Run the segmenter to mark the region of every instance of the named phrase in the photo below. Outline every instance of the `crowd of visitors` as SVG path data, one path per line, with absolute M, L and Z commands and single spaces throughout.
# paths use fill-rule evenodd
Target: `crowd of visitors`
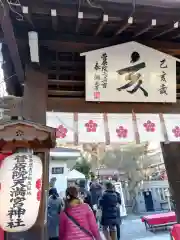
M 56 188 L 52 188 L 49 190 L 48 211 L 48 230 L 49 240 L 104 240 L 102 239 L 111 240 L 120 240 L 120 230 L 121 218 L 120 213 L 121 197 L 119 193 L 115 191 L 115 189 L 112 183 L 108 182 L 104 185 L 100 184 L 97 180 L 92 182 L 88 192 L 86 185 L 86 181 L 83 180 L 79 182 L 78 186 L 69 186 L 66 191 L 65 198 L 61 199 L 58 194 Z

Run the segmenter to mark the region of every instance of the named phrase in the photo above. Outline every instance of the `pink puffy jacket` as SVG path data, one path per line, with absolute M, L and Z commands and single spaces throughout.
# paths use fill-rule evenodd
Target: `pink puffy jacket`
M 95 240 L 100 240 L 100 236 L 94 215 L 92 211 L 88 205 L 84 203 L 80 203 L 80 204 L 73 205 L 69 208 L 66 210 L 68 214 L 72 216 L 79 224 L 93 234 Z M 62 240 L 92 240 L 92 238 L 90 237 L 85 233 L 68 218 L 66 214 L 62 211 L 60 215 L 60 226 L 59 239 Z

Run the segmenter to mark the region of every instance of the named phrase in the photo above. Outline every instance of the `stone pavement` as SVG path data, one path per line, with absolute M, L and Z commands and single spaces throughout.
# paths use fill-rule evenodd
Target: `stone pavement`
M 123 222 L 121 226 L 121 240 L 170 240 L 170 237 L 168 232 L 162 232 L 158 231 L 155 233 L 151 233 L 153 232 L 146 231 L 144 224 L 141 222 L 140 217 L 133 217 L 129 216 L 131 217 L 127 217 L 127 219 L 123 220 Z
M 170 236 L 166 234 L 161 234 L 163 235 L 158 235 L 151 237 L 143 238 L 135 239 L 138 240 L 170 240 Z

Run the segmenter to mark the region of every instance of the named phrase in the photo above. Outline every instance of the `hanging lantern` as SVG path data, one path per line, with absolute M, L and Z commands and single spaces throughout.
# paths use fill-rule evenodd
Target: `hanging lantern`
M 7 157 L 6 157 L 2 163 L 0 171 L 0 226 L 4 231 L 11 232 L 20 232 L 25 231 L 31 228 L 35 223 L 38 216 L 40 203 L 41 199 L 42 179 L 42 163 L 40 158 L 36 156 L 29 153 L 16 153 L 12 155 Z

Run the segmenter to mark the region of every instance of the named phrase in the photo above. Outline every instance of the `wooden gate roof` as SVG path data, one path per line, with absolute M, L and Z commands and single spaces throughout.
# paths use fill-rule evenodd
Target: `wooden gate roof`
M 30 64 L 28 40 L 28 31 L 37 31 L 39 36 L 40 70 L 48 74 L 48 95 L 52 98 L 84 98 L 85 94 L 85 61 L 84 57 L 80 57 L 80 53 L 83 52 L 128 41 L 137 41 L 178 58 L 180 55 L 180 16 L 179 18 L 180 3 L 172 0 L 165 3 L 160 3 L 157 1 L 149 0 L 145 6 L 142 1 L 119 0 L 33 0 L 2 0 L 2 4 L 0 8 L 1 24 L 1 32 L 0 36 L 4 44 L 2 49 L 4 61 L 3 67 L 9 93 L 21 96 L 23 92 L 23 86 L 25 78 L 24 72 L 26 64 Z M 180 99 L 180 64 L 177 62 L 177 98 Z

